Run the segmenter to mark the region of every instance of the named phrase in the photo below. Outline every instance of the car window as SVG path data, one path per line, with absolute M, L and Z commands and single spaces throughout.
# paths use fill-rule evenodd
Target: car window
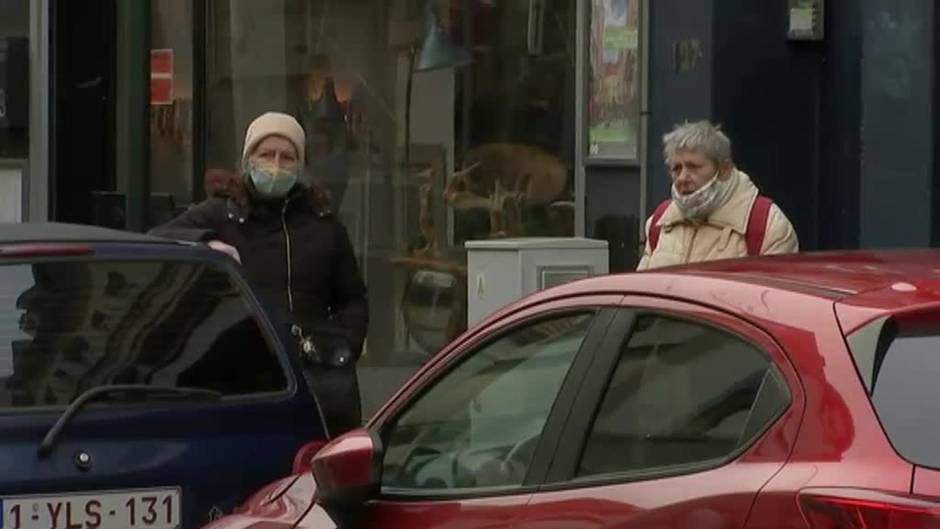
M 448 490 L 516 486 L 522 483 L 553 404 L 569 369 L 587 333 L 593 313 L 581 313 L 556 317 L 518 328 L 469 354 L 463 362 L 437 381 L 402 414 L 388 432 L 383 470 L 383 490 Z
M 618 363 L 609 383 L 587 441 L 578 472 L 579 477 L 616 473 L 645 472 L 725 458 L 749 443 L 773 421 L 788 404 L 789 396 L 785 385 L 776 369 L 759 349 L 735 336 L 705 325 L 683 320 L 657 316 L 640 316 L 633 333 L 622 347 Z
M 219 391 L 224 395 L 240 395 L 281 391 L 288 386 L 284 369 L 252 310 L 226 272 L 208 265 L 190 262 L 85 260 L 0 265 L 0 409 L 65 405 L 86 389 L 109 384 L 142 384 L 195 387 Z
M 940 415 L 940 357 L 940 323 L 935 314 L 913 314 L 903 317 L 877 321 L 858 331 L 849 340 L 855 362 L 865 383 L 876 412 L 888 436 L 898 453 L 913 463 L 940 469 L 940 428 L 935 426 Z M 866 329 L 875 329 L 875 333 L 866 333 Z

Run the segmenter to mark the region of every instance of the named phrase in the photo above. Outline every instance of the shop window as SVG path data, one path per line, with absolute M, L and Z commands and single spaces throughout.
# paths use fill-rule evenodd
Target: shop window
M 238 176 L 244 131 L 252 119 L 267 110 L 293 113 L 307 132 L 306 182 L 322 187 L 330 196 L 332 208 L 348 229 L 369 291 L 371 314 L 366 350 L 360 363 L 365 411 L 369 413 L 425 360 L 466 327 L 466 241 L 481 238 L 574 235 L 575 0 L 511 1 L 467 0 L 270 0 L 228 0 L 208 2 L 206 65 L 206 183 Z
M 150 202 L 149 221 L 151 226 L 160 224 L 172 218 L 180 208 L 192 203 L 199 194 L 194 190 L 193 165 L 193 75 L 194 71 L 193 22 L 193 10 L 196 3 L 189 0 L 151 0 L 150 95 Z

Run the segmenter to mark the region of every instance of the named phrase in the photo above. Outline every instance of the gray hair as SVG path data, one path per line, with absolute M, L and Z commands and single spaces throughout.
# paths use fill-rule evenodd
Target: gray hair
M 663 153 L 667 164 L 679 150 L 698 150 L 717 163 L 731 161 L 731 143 L 728 137 L 715 125 L 708 121 L 700 121 L 692 123 L 687 122 L 674 126 L 673 130 L 663 136 Z

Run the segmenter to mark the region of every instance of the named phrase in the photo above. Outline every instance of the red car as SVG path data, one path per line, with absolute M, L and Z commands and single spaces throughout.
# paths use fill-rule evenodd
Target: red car
M 596 528 L 799 528 L 910 529 L 940 527 L 940 252 L 926 251 L 825 253 L 720 262 L 646 273 L 593 278 L 542 292 L 501 311 L 454 342 L 413 377 L 364 428 L 335 440 L 312 456 L 312 472 L 301 472 L 259 492 L 234 514 L 211 525 L 213 529 L 244 527 L 445 528 L 591 529 Z

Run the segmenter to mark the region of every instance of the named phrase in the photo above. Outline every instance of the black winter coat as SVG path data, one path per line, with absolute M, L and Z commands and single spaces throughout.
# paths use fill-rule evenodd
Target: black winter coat
M 346 331 L 355 361 L 361 352 L 366 334 L 368 318 L 366 291 L 347 232 L 328 207 L 315 199 L 315 194 L 298 185 L 284 200 L 264 201 L 250 198 L 247 193 L 209 199 L 192 207 L 174 220 L 151 230 L 152 235 L 181 240 L 200 241 L 220 240 L 238 249 L 243 267 L 263 298 L 274 305 L 278 318 L 288 317 L 308 332 L 323 324 L 338 325 Z M 346 387 L 329 389 L 323 386 L 337 386 L 338 381 L 328 382 L 323 384 L 314 383 L 325 415 L 329 416 L 332 409 L 342 404 L 335 400 L 350 400 L 352 388 Z M 327 420 L 330 433 L 335 434 L 357 424 L 330 425 L 331 422 L 359 422 L 358 386 L 353 369 L 343 369 L 353 379 L 338 386 L 355 385 L 355 413 L 345 419 Z

